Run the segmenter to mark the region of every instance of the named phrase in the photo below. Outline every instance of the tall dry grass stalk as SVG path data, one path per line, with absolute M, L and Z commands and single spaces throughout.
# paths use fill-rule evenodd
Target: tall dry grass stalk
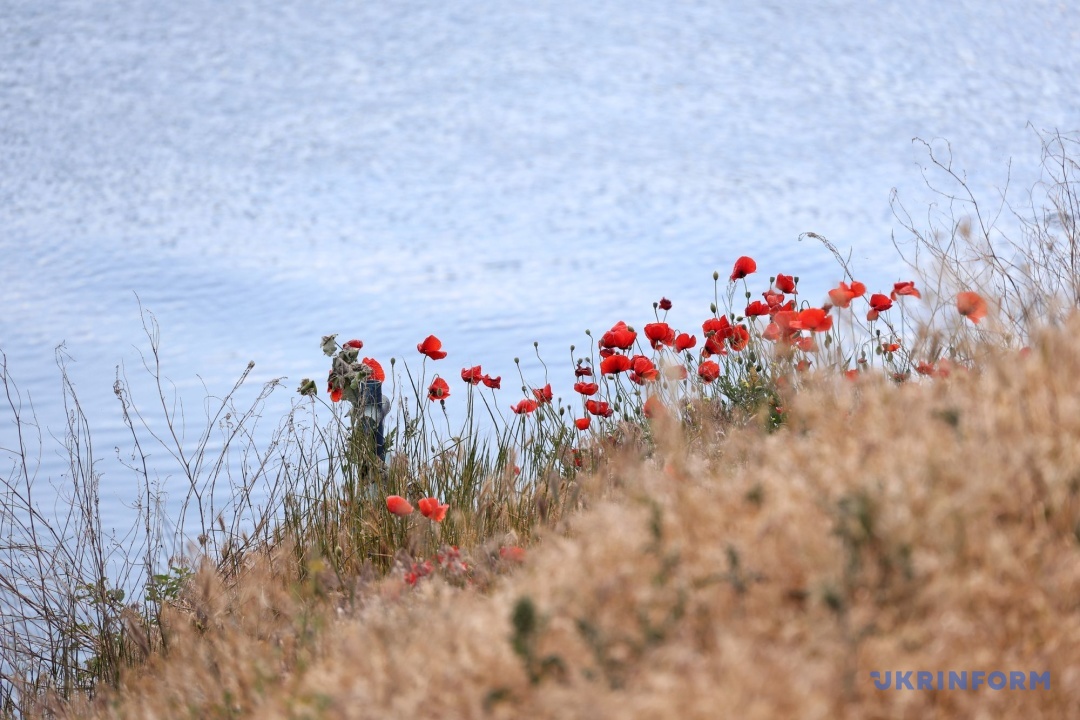
M 923 146 L 928 157 L 923 179 L 939 200 L 928 207 L 925 220 L 914 219 L 894 192 L 892 200 L 894 214 L 906 232 L 892 241 L 902 258 L 925 279 L 931 307 L 923 322 L 935 326 L 952 314 L 956 292 L 976 289 L 995 304 L 995 312 L 1001 319 L 1003 340 L 1023 344 L 1034 329 L 1049 322 L 1061 322 L 1080 305 L 1080 204 L 1080 137 L 1075 132 L 1035 131 L 1041 146 L 1041 177 L 1020 204 L 1010 202 L 1008 182 L 996 200 L 979 199 L 969 184 L 966 175 L 955 162 L 951 145 L 944 141 L 914 140 Z
M 1073 317 L 1064 329 L 1034 334 L 1030 354 L 991 352 L 979 371 L 899 386 L 867 377 L 855 383 L 822 376 L 794 399 L 787 427 L 771 434 L 750 427 L 727 432 L 722 443 L 686 442 L 673 428 L 655 428 L 660 450 L 651 458 L 615 462 L 583 492 L 592 506 L 546 532 L 522 567 L 481 591 L 428 578 L 411 588 L 397 572 L 378 582 L 354 577 L 355 591 L 347 594 L 313 570 L 303 581 L 274 553 L 264 554 L 231 583 L 206 567 L 166 619 L 169 652 L 124 675 L 119 689 L 84 705 L 53 708 L 59 715 L 100 718 L 206 717 L 449 718 L 805 717 L 809 718 L 1080 717 L 1080 384 L 1080 319 Z M 869 674 L 874 671 L 1049 672 L 1051 687 L 1032 690 L 877 690 Z M 472 558 L 479 571 L 501 569 L 479 549 Z

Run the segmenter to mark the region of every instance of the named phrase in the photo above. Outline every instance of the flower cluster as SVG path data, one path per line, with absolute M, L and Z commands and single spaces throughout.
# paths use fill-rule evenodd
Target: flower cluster
M 404 579 L 405 583 L 411 586 L 416 586 L 420 580 L 437 572 L 447 581 L 456 586 L 461 586 L 471 582 L 471 576 L 472 568 L 462 556 L 460 549 L 456 546 L 445 546 L 436 553 L 434 560 L 413 561 L 405 566 Z
M 417 503 L 422 515 L 435 522 L 442 522 L 445 518 L 450 505 L 441 503 L 436 497 L 421 498 Z M 391 495 L 386 498 L 386 506 L 388 511 L 396 516 L 403 517 L 410 515 L 414 512 L 414 507 L 405 499 L 397 495 Z

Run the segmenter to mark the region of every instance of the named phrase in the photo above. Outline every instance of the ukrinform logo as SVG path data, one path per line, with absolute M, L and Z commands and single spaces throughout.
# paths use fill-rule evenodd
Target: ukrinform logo
M 878 690 L 976 690 L 987 688 L 994 690 L 1051 690 L 1051 678 L 1049 670 L 1039 673 L 1032 671 L 1028 673 L 1017 671 L 1004 672 L 1000 671 L 985 672 L 981 671 L 968 672 L 946 671 L 931 672 L 927 671 L 871 671 L 870 676 Z

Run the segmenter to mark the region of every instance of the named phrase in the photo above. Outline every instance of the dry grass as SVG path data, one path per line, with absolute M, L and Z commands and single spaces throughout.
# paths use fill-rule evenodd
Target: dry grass
M 1080 713 L 1080 408 L 1080 319 L 1036 339 L 1029 354 L 993 357 L 977 372 L 956 371 L 946 380 L 896 385 L 865 378 L 857 384 L 823 377 L 798 395 L 787 427 L 776 434 L 740 429 L 716 444 L 667 439 L 665 459 L 616 463 L 585 492 L 592 506 L 545 534 L 520 569 L 496 578 L 502 566 L 478 548 L 471 555 L 486 589 L 458 588 L 432 576 L 410 587 L 397 572 L 378 582 L 357 578 L 349 593 L 314 570 L 301 583 L 286 564 L 263 558 L 238 582 L 227 585 L 212 571 L 201 573 L 167 623 L 168 648 L 88 705 L 54 708 L 63 715 L 92 717 L 543 718 L 709 717 L 780 718 L 1079 717 Z M 872 670 L 1050 672 L 1051 688 L 1034 690 L 876 690 Z

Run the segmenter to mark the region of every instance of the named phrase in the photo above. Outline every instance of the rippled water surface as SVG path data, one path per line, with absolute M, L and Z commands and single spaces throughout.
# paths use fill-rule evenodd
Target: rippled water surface
M 206 392 L 221 396 L 251 360 L 255 379 L 289 378 L 265 411 L 271 420 L 287 410 L 301 377 L 326 373 L 318 337 L 333 332 L 365 340 L 365 355 L 417 359 L 416 342 L 435 332 L 451 353 L 440 369 L 452 382 L 467 364 L 513 379 L 517 355 L 530 380 L 544 377 L 532 347 L 537 340 L 558 393 L 570 390 L 568 346 L 622 319 L 643 323 L 662 294 L 674 300 L 673 324 L 698 328 L 712 298 L 712 271 L 728 273 L 735 257 L 751 253 L 765 272 L 799 273 L 811 298 L 841 277 L 824 248 L 796 241 L 802 231 L 820 232 L 852 255 L 855 270 L 873 285 L 909 278 L 889 240 L 899 228 L 888 203 L 894 186 L 913 214 L 925 213 L 930 197 L 919 171 L 927 156 L 911 138 L 948 139 L 973 188 L 992 200 L 1011 174 L 1012 188 L 1025 188 L 1038 178 L 1038 130 L 1080 127 L 1080 10 L 1070 3 L 1028 1 L 664 2 L 319 2 L 30 2 L 7 0 L 0 7 L 0 338 L 10 372 L 43 425 L 39 478 L 61 477 L 64 451 L 52 437 L 64 420 L 54 348 L 64 342 L 76 390 L 91 423 L 109 522 L 120 524 L 137 479 L 116 460 L 130 449 L 112 389 L 118 364 L 124 367 L 140 402 L 153 401 L 139 357 L 148 350 L 138 303 L 159 321 L 163 368 L 196 418 Z M 14 427 L 4 412 L 0 446 L 14 445 Z M 505 405 L 516 398 L 511 379 Z

